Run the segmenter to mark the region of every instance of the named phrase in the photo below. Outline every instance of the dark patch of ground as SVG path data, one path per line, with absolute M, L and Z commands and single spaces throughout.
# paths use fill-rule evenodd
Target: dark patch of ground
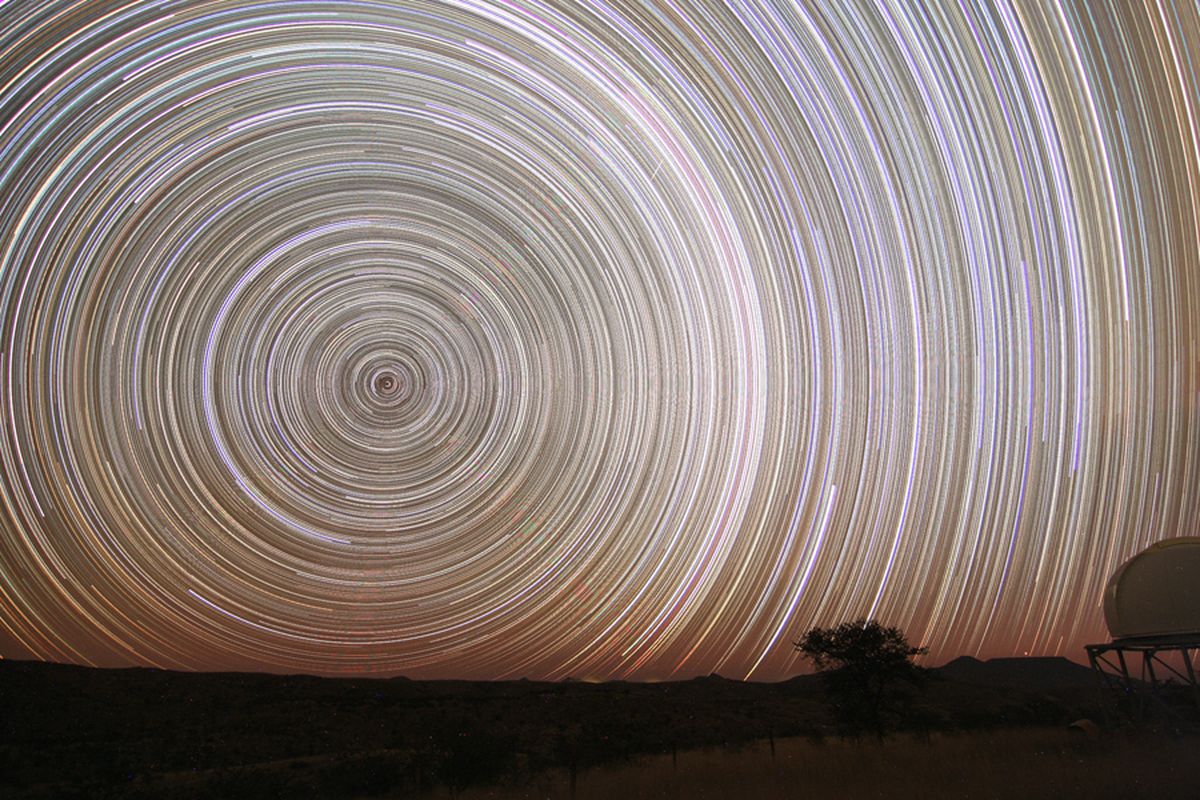
M 112 796 L 239 797 L 288 796 L 360 797 L 416 792 L 434 785 L 461 787 L 552 768 L 579 769 L 641 755 L 794 736 L 822 737 L 837 730 L 837 712 L 826 700 L 818 676 L 802 676 L 780 683 L 747 683 L 716 677 L 655 684 L 635 683 L 413 681 L 405 679 L 345 679 L 230 673 L 179 673 L 148 669 L 105 670 L 32 662 L 0 661 L 0 795 L 8 797 Z M 956 661 L 931 676 L 902 725 L 915 732 L 1065 725 L 1078 717 L 1099 715 L 1106 698 L 1088 670 L 1063 659 L 1009 659 L 989 662 Z

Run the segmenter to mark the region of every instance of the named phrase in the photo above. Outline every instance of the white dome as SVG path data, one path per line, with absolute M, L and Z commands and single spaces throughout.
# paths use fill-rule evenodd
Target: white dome
M 1109 580 L 1104 597 L 1104 611 L 1107 625 L 1113 638 L 1153 637 L 1200 633 L 1200 537 L 1179 537 L 1158 542 L 1122 564 Z

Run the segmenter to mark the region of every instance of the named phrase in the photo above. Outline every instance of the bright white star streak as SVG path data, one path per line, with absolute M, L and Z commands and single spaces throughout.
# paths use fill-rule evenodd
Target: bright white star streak
M 484 677 L 784 677 L 799 667 L 791 642 L 806 627 L 867 615 L 901 626 L 937 660 L 957 655 L 1070 654 L 1103 635 L 1100 593 L 1114 566 L 1155 539 L 1196 533 L 1200 512 L 1200 9 L 1188 2 L 907 2 L 397 2 L 392 0 L 119 2 L 84 0 L 0 5 L 0 639 L 4 655 L 104 664 Z

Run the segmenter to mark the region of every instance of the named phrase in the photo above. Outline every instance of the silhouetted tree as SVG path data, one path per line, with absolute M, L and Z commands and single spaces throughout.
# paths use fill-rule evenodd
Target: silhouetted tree
M 872 730 L 882 740 L 890 716 L 898 711 L 908 697 L 902 686 L 919 684 L 925 676 L 925 671 L 911 662 L 913 657 L 927 652 L 926 648 L 910 646 L 902 631 L 895 627 L 886 627 L 874 620 L 859 619 L 830 628 L 811 628 L 795 643 L 795 647 L 822 672 L 828 689 L 842 711 L 844 720 L 857 730 L 864 728 Z

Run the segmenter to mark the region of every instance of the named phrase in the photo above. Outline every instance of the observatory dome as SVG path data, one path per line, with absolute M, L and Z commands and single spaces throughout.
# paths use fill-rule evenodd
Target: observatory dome
M 1134 556 L 1119 567 L 1109 580 L 1104 597 L 1104 613 L 1108 627 L 1113 639 L 1161 637 L 1200 633 L 1200 537 L 1179 537 L 1158 542 Z

